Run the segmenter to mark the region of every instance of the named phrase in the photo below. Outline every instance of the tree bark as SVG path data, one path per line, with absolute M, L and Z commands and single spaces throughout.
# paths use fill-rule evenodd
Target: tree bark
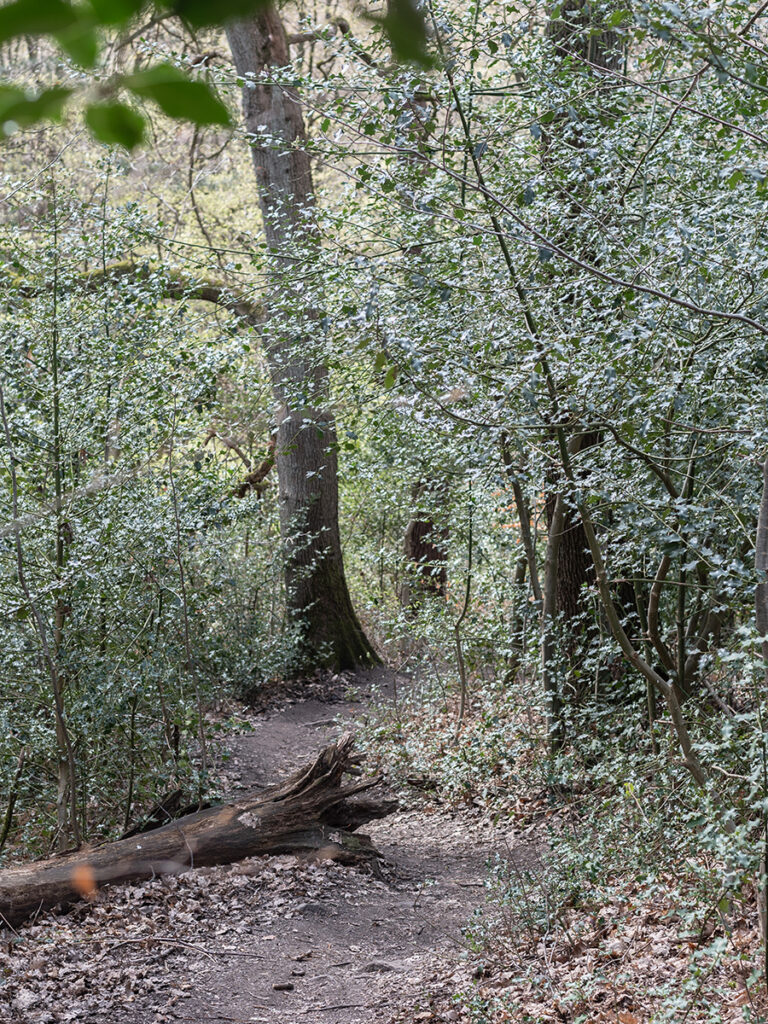
M 353 610 L 344 572 L 338 520 L 337 440 L 333 416 L 330 411 L 329 376 L 319 341 L 322 330 L 322 289 L 316 289 L 314 301 L 306 299 L 305 281 L 295 279 L 297 256 L 308 266 L 321 257 L 314 215 L 314 191 L 301 104 L 294 88 L 270 83 L 264 73 L 274 76 L 290 63 L 286 33 L 278 12 L 267 6 L 248 19 L 233 21 L 227 27 L 227 36 L 238 74 L 244 78 L 243 111 L 251 149 L 268 251 L 268 271 L 272 294 L 269 316 L 264 326 L 265 350 L 278 409 L 275 454 L 278 479 L 281 533 L 286 555 L 285 579 L 289 612 L 302 631 L 301 650 L 296 672 L 301 673 L 319 667 L 342 669 L 379 662 Z
M 566 505 L 563 511 L 561 533 L 558 552 L 556 588 L 556 611 L 569 623 L 582 613 L 582 589 L 589 580 L 593 567 L 581 519 L 571 507 Z M 575 644 L 576 636 L 571 632 L 571 647 Z
M 550 494 L 547 498 L 547 517 L 551 528 L 557 502 L 563 501 L 560 521 L 561 533 L 556 542 L 556 579 L 549 582 L 556 592 L 549 599 L 562 623 L 563 653 L 573 669 L 578 659 L 578 651 L 589 638 L 589 632 L 574 622 L 584 611 L 582 598 L 584 586 L 594 578 L 594 569 L 584 528 L 577 510 L 560 495 Z M 571 58 L 581 59 L 601 68 L 609 69 L 618 66 L 618 35 L 600 24 L 589 0 L 566 0 L 557 4 L 545 32 L 554 44 L 558 57 L 565 61 Z M 600 442 L 599 436 L 593 432 L 580 435 L 574 455 Z M 570 682 L 577 700 L 581 695 L 582 685 L 571 671 Z M 553 124 L 550 134 L 543 139 L 542 156 L 545 163 Z
M 345 830 L 392 811 L 393 803 L 346 800 L 378 784 L 376 779 L 344 785 L 344 773 L 359 774 L 358 759 L 352 755 L 352 737 L 348 735 L 323 750 L 314 761 L 280 784 L 228 804 L 211 807 L 175 820 L 157 829 L 98 847 L 0 871 L 0 916 L 12 926 L 42 909 L 71 903 L 94 892 L 102 884 L 139 880 L 163 874 L 177 873 L 193 867 L 230 863 L 250 856 L 302 851 L 352 864 L 380 857 L 367 836 Z
M 592 624 L 580 620 L 585 610 L 583 597 L 585 586 L 594 579 L 594 568 L 583 524 L 577 509 L 571 505 L 565 493 L 550 493 L 546 500 L 548 531 L 543 592 L 542 623 L 544 631 L 542 641 L 545 690 L 552 693 L 558 688 L 553 667 L 558 653 L 561 660 L 560 671 L 562 687 L 557 705 L 560 709 L 566 699 L 580 701 L 584 685 L 575 670 L 594 633 Z M 568 444 L 570 453 L 576 455 L 597 443 L 597 434 L 572 434 Z
M 596 66 L 607 69 L 616 69 L 620 64 L 620 39 L 615 31 L 608 29 L 597 20 L 591 0 L 565 0 L 555 6 L 555 16 L 551 18 L 547 27 L 547 35 L 554 43 L 560 57 L 565 58 L 575 56 Z
M 401 593 L 401 603 L 406 608 L 415 607 L 419 598 L 429 595 L 445 597 L 447 582 L 447 553 L 445 549 L 448 538 L 447 526 L 436 524 L 432 510 L 439 497 L 439 491 L 447 491 L 447 483 L 437 485 L 431 481 L 417 481 L 412 488 L 412 497 L 415 507 L 415 514 L 409 523 L 405 533 L 403 548 L 408 564 L 408 574 Z

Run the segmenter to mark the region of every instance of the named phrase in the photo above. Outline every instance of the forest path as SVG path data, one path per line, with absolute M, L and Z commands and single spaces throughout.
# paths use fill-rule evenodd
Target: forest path
M 425 1005 L 424 984 L 448 958 L 458 958 L 463 950 L 461 928 L 482 900 L 486 863 L 500 840 L 476 813 L 457 815 L 421 808 L 405 808 L 363 828 L 386 859 L 381 879 L 366 870 L 334 866 L 315 868 L 325 881 L 305 896 L 307 866 L 296 858 L 279 858 L 285 865 L 283 884 L 298 897 L 287 901 L 282 919 L 256 920 L 242 951 L 257 948 L 264 959 L 197 964 L 194 969 L 195 994 L 169 1014 L 168 1020 L 223 1021 L 348 1024 L 390 1021 L 399 1009 Z M 259 718 L 254 731 L 231 740 L 233 782 L 245 789 L 278 781 L 339 735 L 344 723 L 362 714 L 361 703 L 392 698 L 393 675 L 384 670 L 354 678 L 358 701 L 304 699 Z M 292 985 L 291 990 L 274 990 L 273 985 Z
M 460 1013 L 440 999 L 441 1010 L 429 1011 L 427 992 L 449 991 L 463 949 L 461 928 L 483 902 L 486 863 L 496 850 L 506 850 L 505 838 L 471 808 L 456 814 L 427 807 L 416 797 L 413 804 L 363 828 L 385 857 L 380 878 L 367 870 L 293 856 L 256 857 L 230 866 L 194 869 L 182 874 L 103 890 L 96 902 L 57 916 L 48 913 L 21 929 L 12 949 L 0 953 L 6 983 L 0 985 L 0 1021 L 28 1024 L 161 1024 L 174 1021 L 201 1024 L 371 1024 L 375 1022 L 460 1020 Z M 307 762 L 370 704 L 392 698 L 394 676 L 383 669 L 349 680 L 357 689 L 354 702 L 339 692 L 284 699 L 267 711 L 248 716 L 254 730 L 227 738 L 232 757 L 222 769 L 226 795 L 270 784 Z

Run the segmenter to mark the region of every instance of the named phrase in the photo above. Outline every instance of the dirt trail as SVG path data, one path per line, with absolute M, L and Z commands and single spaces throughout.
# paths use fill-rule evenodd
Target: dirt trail
M 236 866 L 189 871 L 180 876 L 106 891 L 98 905 L 57 918 L 47 916 L 30 929 L 25 929 L 8 959 L 14 975 L 5 988 L 9 1009 L 3 1017 L 3 985 L 0 989 L 0 1020 L 32 1022 L 67 1021 L 125 1024 L 155 1024 L 163 1021 L 355 1024 L 389 1021 L 405 1008 L 425 1007 L 425 985 L 462 956 L 461 929 L 483 898 L 484 865 L 502 839 L 472 811 L 458 816 L 412 806 L 363 828 L 386 858 L 381 875 L 326 862 L 315 864 L 292 856 L 253 858 Z M 296 768 L 340 732 L 337 723 L 360 713 L 361 704 L 312 698 L 294 701 L 254 719 L 255 731 L 231 738 L 232 758 L 225 770 L 229 792 L 270 784 Z M 362 679 L 361 701 L 385 699 L 392 677 L 380 671 Z M 67 936 L 78 951 L 65 956 Z

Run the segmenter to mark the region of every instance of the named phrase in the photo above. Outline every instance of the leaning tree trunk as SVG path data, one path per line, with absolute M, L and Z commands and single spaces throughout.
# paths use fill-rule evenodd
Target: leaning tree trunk
M 267 245 L 272 311 L 264 326 L 266 351 L 278 413 L 275 454 L 278 479 L 281 531 L 286 554 L 286 586 L 289 609 L 302 634 L 300 672 L 317 667 L 350 668 L 378 661 L 352 607 L 344 572 L 338 521 L 337 439 L 333 417 L 329 409 L 329 379 L 322 346 L 322 289 L 317 290 L 314 301 L 307 299 L 306 282 L 294 278 L 296 265 L 306 267 L 319 260 L 317 231 L 313 215 L 314 199 L 311 165 L 305 144 L 305 128 L 298 93 L 291 87 L 271 83 L 264 74 L 274 77 L 290 63 L 287 38 L 279 13 L 267 6 L 248 19 L 234 21 L 227 26 L 227 35 L 238 74 L 247 81 L 243 91 L 244 120 L 249 137 Z M 298 255 L 310 260 L 297 265 Z
M 203 866 L 230 863 L 250 856 L 291 852 L 304 852 L 347 863 L 369 862 L 379 856 L 368 837 L 348 830 L 391 811 L 394 803 L 347 800 L 377 784 L 377 779 L 344 785 L 344 773 L 359 774 L 358 759 L 352 756 L 352 738 L 348 735 L 323 750 L 316 759 L 282 783 L 232 803 L 211 807 L 147 832 L 97 847 L 0 871 L 0 918 L 12 926 L 42 909 L 69 904 L 84 896 L 91 896 L 100 885 L 138 880 Z

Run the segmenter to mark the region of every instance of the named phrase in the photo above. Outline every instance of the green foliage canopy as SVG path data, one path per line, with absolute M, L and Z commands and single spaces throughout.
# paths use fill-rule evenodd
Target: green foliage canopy
M 22 36 L 42 36 L 50 38 L 73 63 L 89 71 L 97 66 L 106 32 L 121 31 L 142 14 L 150 14 L 155 20 L 174 15 L 193 28 L 224 25 L 233 18 L 245 17 L 268 4 L 270 0 L 222 0 L 213 5 L 205 0 L 152 0 L 90 0 L 78 4 L 62 0 L 16 0 L 0 7 L 0 45 Z M 152 100 L 166 115 L 198 125 L 230 125 L 230 113 L 207 82 L 193 80 L 169 63 L 160 63 L 134 75 L 114 75 L 98 85 L 99 98 L 86 102 L 85 121 L 94 139 L 107 144 L 120 144 L 130 151 L 143 142 L 146 124 L 145 118 L 117 98 L 123 90 L 138 98 Z M 75 89 L 58 87 L 31 94 L 20 88 L 0 82 L 0 138 L 44 120 L 60 120 Z M 413 0 L 394 0 L 381 23 L 388 33 L 397 59 L 427 64 L 426 33 L 423 17 Z

